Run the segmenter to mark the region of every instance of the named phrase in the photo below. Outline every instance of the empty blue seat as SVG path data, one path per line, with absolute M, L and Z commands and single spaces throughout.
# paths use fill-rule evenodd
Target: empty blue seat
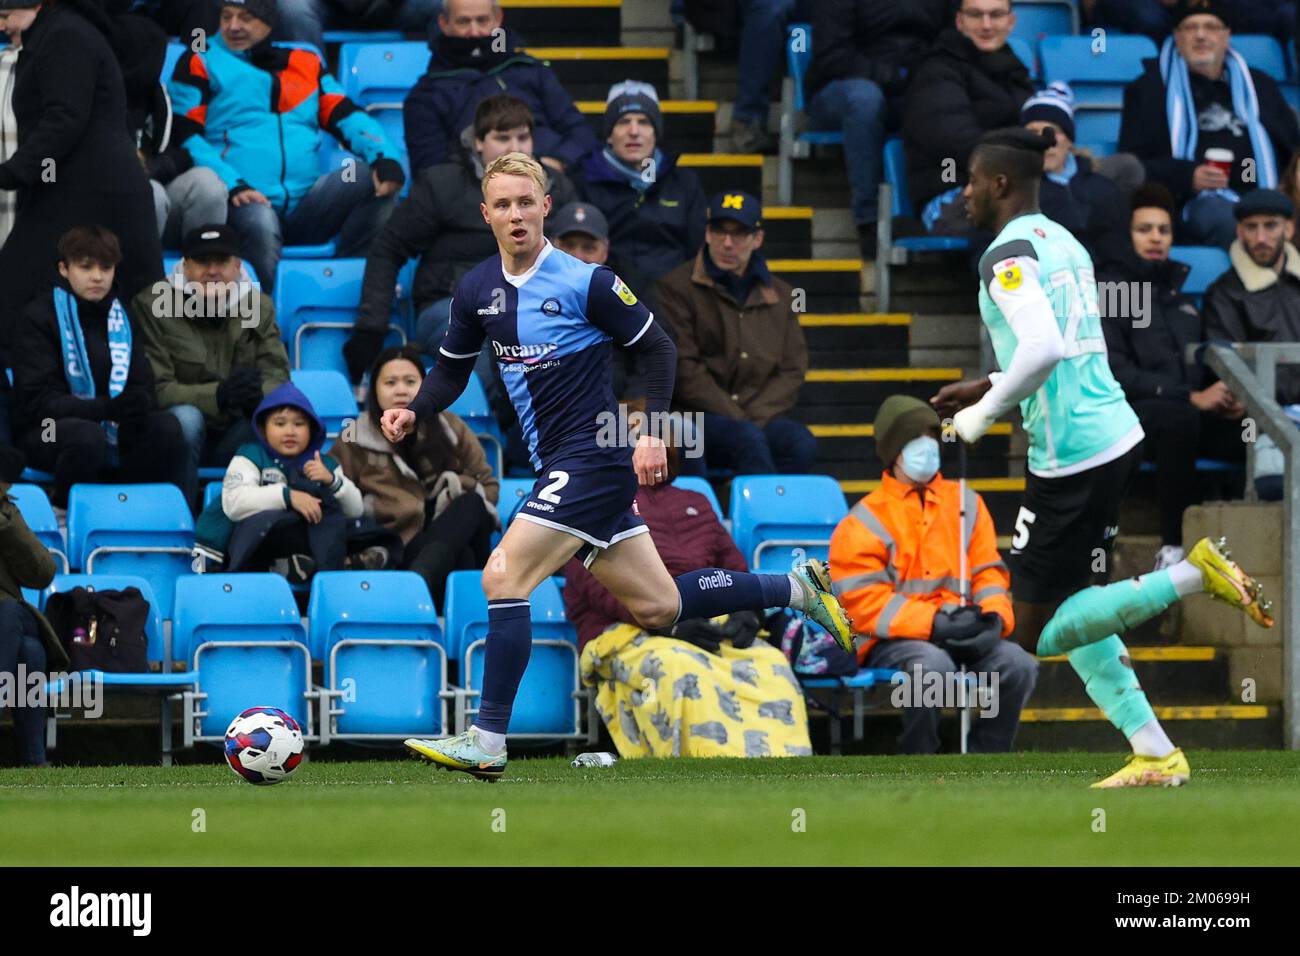
M 509 728 L 510 737 L 574 738 L 583 736 L 577 647 L 568 641 L 535 637 L 528 666 L 520 683 L 513 707 Z M 479 640 L 467 647 L 462 679 L 468 697 L 476 698 L 481 691 L 486 642 Z
M 306 639 L 297 605 L 287 581 L 278 574 L 248 573 L 191 575 L 176 582 L 173 634 L 173 654 L 176 660 L 191 663 L 196 649 L 205 642 L 276 641 L 296 641 L 306 646 Z
M 365 261 L 359 258 L 281 260 L 278 266 L 275 299 L 277 319 L 293 367 L 336 371 L 347 374 L 342 348 L 352 331 L 360 301 Z M 385 345 L 405 343 L 404 320 L 395 300 Z
M 37 485 L 26 483 L 15 483 L 9 487 L 8 493 L 14 500 L 27 525 L 41 543 L 47 547 L 61 564 L 64 571 L 68 571 L 70 567 L 66 543 L 52 507 L 43 489 Z
M 1098 156 L 1108 156 L 1117 152 L 1122 122 L 1122 109 L 1093 107 L 1077 109 L 1075 113 L 1076 143 L 1081 146 L 1086 147 Z
M 1286 53 L 1281 43 L 1275 38 L 1269 35 L 1239 34 L 1234 33 L 1231 38 L 1231 47 L 1243 56 L 1251 68 L 1261 71 L 1280 83 L 1284 82 L 1288 79 L 1289 73 Z
M 786 37 L 786 53 L 788 78 L 783 87 L 780 124 L 781 142 L 778 159 L 778 199 L 781 205 L 789 205 L 793 200 L 793 159 L 810 157 L 812 147 L 820 145 L 843 145 L 842 131 L 797 131 L 798 114 L 806 112 L 805 83 L 807 71 L 812 61 L 812 26 L 807 23 L 794 23 L 789 26 Z
M 476 374 L 472 374 L 465 389 L 447 410 L 460 417 L 483 444 L 489 463 L 498 477 L 503 476 L 504 460 L 504 439 L 499 425 L 493 412 L 482 383 Z
M 737 477 L 733 480 L 729 513 L 732 521 L 732 534 L 742 555 L 755 571 L 786 571 L 803 558 L 827 558 L 830 537 L 836 526 L 848 513 L 844 495 L 837 481 L 825 475 L 761 475 Z
M 383 43 L 402 42 L 403 34 L 399 31 L 376 30 L 372 31 L 362 30 L 324 30 L 323 39 L 326 44 L 367 43 Z
M 344 43 L 339 52 L 339 80 L 346 95 L 361 107 L 368 107 L 375 103 L 401 104 L 410 90 L 428 67 L 430 52 L 427 43 L 416 41 Z
M 720 522 L 724 520 L 723 513 L 715 491 L 712 486 L 706 479 L 696 476 L 680 476 L 672 483 L 677 487 L 704 495 L 708 499 Z
M 308 398 L 318 416 L 325 425 L 328 436 L 333 440 L 338 437 L 348 421 L 355 422 L 359 412 L 352 389 L 345 375 L 333 370 L 303 369 L 292 369 L 291 380 Z
M 94 485 L 74 485 L 69 496 L 68 521 L 69 559 L 73 568 L 90 573 L 127 574 L 146 578 L 152 583 L 163 617 L 172 618 L 171 598 L 176 580 L 191 573 L 194 528 L 189 506 L 179 488 L 168 484 Z
M 1053 35 L 1079 33 L 1079 15 L 1073 0 L 1016 0 L 1012 5 L 1016 21 L 1011 35 L 1023 38 L 1032 43 Z
M 222 481 L 210 481 L 204 486 L 203 505 L 204 509 L 215 500 L 220 499 L 222 492 Z
M 454 571 L 448 577 L 444 613 L 446 647 L 453 658 L 463 660 L 469 645 L 486 638 L 488 627 L 488 606 L 482 587 L 480 571 Z M 561 641 L 576 645 L 576 632 L 564 617 L 563 599 L 555 579 L 546 579 L 534 592 L 530 600 L 533 639 Z
M 1075 97 L 1076 106 L 1094 104 L 1118 107 L 1122 105 L 1124 88 L 1143 73 L 1143 60 L 1158 57 L 1158 49 L 1152 40 L 1146 36 L 1128 35 L 1107 32 L 1102 50 L 1096 52 L 1099 42 L 1088 36 L 1048 36 L 1040 42 L 1043 80 L 1047 83 L 1062 81 L 1070 85 Z
M 312 655 L 326 660 L 326 680 L 330 695 L 331 736 L 350 738 L 384 738 L 413 736 L 439 736 L 448 732 L 447 701 L 453 696 L 447 686 L 447 660 L 433 602 L 423 578 L 411 571 L 375 572 L 323 572 L 314 577 L 308 613 Z
M 1173 246 L 1170 251 L 1170 259 L 1190 266 L 1191 270 L 1183 286 L 1182 291 L 1196 297 L 1202 296 L 1212 283 L 1231 268 L 1231 261 L 1227 252 L 1217 247 L 1199 246 Z

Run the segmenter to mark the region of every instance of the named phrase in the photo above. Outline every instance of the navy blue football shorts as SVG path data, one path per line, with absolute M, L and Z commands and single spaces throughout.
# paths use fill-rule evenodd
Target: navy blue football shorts
M 585 542 L 577 554 L 588 567 L 600 551 L 622 540 L 649 531 L 636 508 L 634 500 L 638 487 L 636 474 L 628 463 L 592 465 L 570 460 L 547 466 L 516 513 L 516 517 L 574 535 Z

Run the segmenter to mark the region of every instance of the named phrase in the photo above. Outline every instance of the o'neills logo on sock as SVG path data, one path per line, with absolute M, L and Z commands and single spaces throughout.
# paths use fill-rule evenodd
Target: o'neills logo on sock
M 721 569 L 717 569 L 712 574 L 698 579 L 698 585 L 701 590 L 732 586 L 732 578 L 730 574 Z

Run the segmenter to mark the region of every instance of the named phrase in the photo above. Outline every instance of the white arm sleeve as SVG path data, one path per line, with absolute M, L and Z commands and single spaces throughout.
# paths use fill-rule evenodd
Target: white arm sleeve
M 990 375 L 993 385 L 977 404 L 982 415 L 990 421 L 1001 416 L 1038 390 L 1049 378 L 1058 362 L 1064 357 L 1065 344 L 1051 304 L 1040 282 L 1038 261 L 1031 257 L 1017 256 L 997 262 L 987 290 L 1016 334 L 1018 342 L 1009 366 L 999 375 Z

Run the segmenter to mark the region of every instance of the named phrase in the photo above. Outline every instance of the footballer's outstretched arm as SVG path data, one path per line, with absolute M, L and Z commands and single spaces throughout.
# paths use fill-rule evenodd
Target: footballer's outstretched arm
M 436 414 L 448 407 L 462 394 L 469 380 L 485 339 L 485 332 L 476 317 L 467 316 L 460 304 L 465 298 L 457 296 L 451 303 L 449 324 L 435 364 L 424 379 L 419 391 L 408 407 L 415 415 L 417 420 Z
M 1042 387 L 1064 356 L 1065 344 L 1050 301 L 1040 282 L 1038 259 L 1031 244 L 1022 239 L 989 251 L 981 264 L 981 276 L 991 296 L 1016 335 L 1017 344 L 1011 361 L 1003 372 L 989 374 L 991 385 L 979 401 L 954 415 L 954 426 L 963 440 L 973 442 L 983 435 L 995 420 Z
M 653 315 L 626 285 L 608 267 L 599 267 L 593 274 L 588 293 L 588 320 L 619 344 L 643 357 L 644 378 L 646 386 L 646 412 L 651 423 L 664 419 L 655 412 L 668 412 L 674 388 L 677 356 L 675 344 L 654 319 Z

